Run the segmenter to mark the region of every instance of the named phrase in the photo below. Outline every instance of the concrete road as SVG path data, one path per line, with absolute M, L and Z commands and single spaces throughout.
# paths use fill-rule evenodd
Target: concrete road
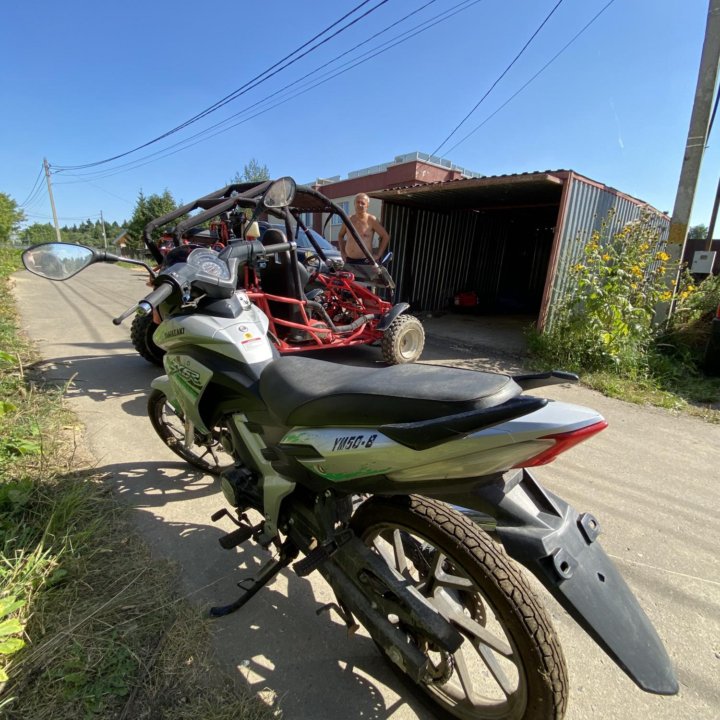
M 708 720 L 720 717 L 720 519 L 720 427 L 662 411 L 625 404 L 581 388 L 558 387 L 547 395 L 598 409 L 610 422 L 609 430 L 538 471 L 541 480 L 580 510 L 593 512 L 603 524 L 603 546 L 614 558 L 663 638 L 676 667 L 681 685 L 680 695 L 670 698 L 648 695 L 639 690 L 540 587 L 565 649 L 572 684 L 568 718 Z M 158 371 L 135 354 L 129 342 L 129 326 L 115 327 L 110 320 L 146 293 L 142 274 L 103 264 L 90 268 L 64 284 L 46 281 L 23 272 L 16 275 L 16 294 L 23 325 L 42 353 L 46 378 L 67 382 L 69 403 L 86 427 L 85 443 L 120 497 L 133 506 L 138 528 L 157 555 L 177 562 L 182 578 L 182 593 L 203 606 L 232 601 L 238 592 L 235 583 L 263 561 L 262 553 L 220 550 L 216 539 L 230 527 L 226 520 L 214 526 L 209 515 L 224 505 L 213 480 L 190 471 L 155 437 L 144 411 L 149 384 Z M 224 667 L 267 701 L 280 703 L 288 720 L 337 719 L 401 720 L 431 717 L 390 673 L 367 636 L 349 638 L 337 618 L 317 617 L 315 611 L 332 596 L 317 574 L 302 580 L 287 570 L 238 613 L 214 622 L 218 654 Z M 465 324 L 458 334 L 449 320 L 433 324 L 423 361 L 480 368 L 513 368 L 513 360 L 467 346 L 473 342 Z M 379 361 L 379 349 L 364 348 L 324 355 L 325 359 L 362 365 Z

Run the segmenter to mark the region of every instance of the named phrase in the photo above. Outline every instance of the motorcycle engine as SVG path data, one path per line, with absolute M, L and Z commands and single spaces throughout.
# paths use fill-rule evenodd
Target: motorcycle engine
M 221 488 L 224 496 L 229 504 L 241 511 L 251 508 L 261 510 L 263 505 L 262 494 L 258 481 L 257 475 L 242 465 L 237 465 L 222 471 L 221 476 Z

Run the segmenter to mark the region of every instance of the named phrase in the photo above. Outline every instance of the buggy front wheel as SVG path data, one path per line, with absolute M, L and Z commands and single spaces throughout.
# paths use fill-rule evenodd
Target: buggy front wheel
M 415 362 L 420 356 L 423 350 L 425 342 L 424 328 L 418 319 L 410 315 L 398 315 L 384 332 L 381 344 L 383 359 L 390 365 L 401 364 Z

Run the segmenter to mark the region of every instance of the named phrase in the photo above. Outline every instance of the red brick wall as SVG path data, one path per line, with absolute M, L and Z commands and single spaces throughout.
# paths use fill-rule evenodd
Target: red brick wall
M 332 199 L 355 195 L 359 193 L 392 188 L 419 183 L 429 183 L 459 179 L 462 175 L 457 171 L 442 168 L 422 162 L 412 161 L 411 162 L 390 166 L 386 171 L 366 176 L 341 181 L 319 187 L 320 192 Z

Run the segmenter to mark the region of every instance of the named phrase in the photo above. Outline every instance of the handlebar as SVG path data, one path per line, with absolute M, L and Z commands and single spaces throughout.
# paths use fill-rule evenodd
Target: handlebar
M 249 260 L 255 255 L 270 255 L 281 252 L 289 251 L 296 247 L 296 243 L 292 242 L 279 243 L 265 246 L 258 242 L 247 242 L 228 246 L 225 250 L 220 253 L 220 257 L 228 264 L 231 276 L 228 280 L 214 280 L 218 286 L 233 289 L 237 286 L 237 273 L 240 265 Z M 142 300 L 113 320 L 113 324 L 119 325 L 128 317 L 137 311 L 143 314 L 150 314 L 155 308 L 172 294 L 176 284 L 183 284 L 181 279 L 177 277 L 178 272 L 174 273 L 169 269 L 170 274 L 177 276 L 170 282 L 166 281 L 161 284 Z
M 137 311 L 142 310 L 144 315 L 152 313 L 155 308 L 172 294 L 174 287 L 170 284 L 166 282 L 155 289 L 143 299 L 127 310 L 120 316 L 112 320 L 113 324 L 118 326 L 128 317 Z

